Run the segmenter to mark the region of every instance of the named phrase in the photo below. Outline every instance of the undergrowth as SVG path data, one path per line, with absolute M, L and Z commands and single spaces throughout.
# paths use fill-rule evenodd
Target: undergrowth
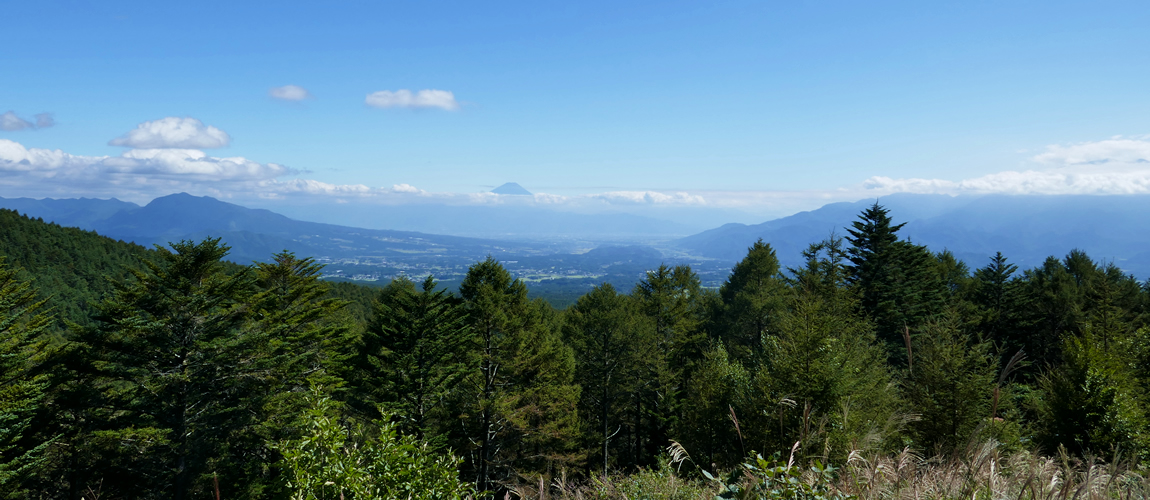
M 824 465 L 814 460 L 804 464 L 793 457 L 787 461 L 765 459 L 755 453 L 733 471 L 713 472 L 690 466 L 686 452 L 672 444 L 671 454 L 662 458 L 658 466 L 630 474 L 616 473 L 575 483 L 563 477 L 551 478 L 536 477 L 514 486 L 510 498 L 549 500 L 608 500 L 766 499 L 823 500 L 841 499 L 874 500 L 1064 500 L 1139 499 L 1150 498 L 1150 480 L 1145 469 L 1118 455 L 1105 461 L 1097 458 L 1078 459 L 1063 452 L 1052 458 L 1024 451 L 1004 452 L 994 440 L 972 445 L 951 456 L 924 457 L 907 449 L 897 454 L 851 452 L 846 463 L 839 466 Z

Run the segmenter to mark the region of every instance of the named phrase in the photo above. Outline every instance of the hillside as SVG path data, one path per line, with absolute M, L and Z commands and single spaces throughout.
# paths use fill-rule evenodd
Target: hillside
M 86 322 L 94 302 L 112 292 L 111 280 L 128 280 L 132 269 L 139 269 L 143 259 L 150 258 L 154 251 L 138 245 L 104 237 L 90 231 L 66 227 L 29 218 L 11 210 L 0 209 L 0 252 L 9 266 L 22 269 L 23 277 L 33 280 L 41 295 L 49 298 L 49 305 L 61 321 Z
M 264 259 L 276 252 L 287 249 L 302 255 L 331 258 L 399 258 L 410 263 L 446 258 L 460 259 L 471 262 L 490 254 L 509 252 L 532 253 L 550 253 L 547 246 L 437 235 L 408 231 L 373 230 L 295 220 L 267 210 L 248 208 L 207 197 L 200 197 L 180 193 L 157 198 L 143 207 L 116 200 L 66 199 L 56 200 L 4 199 L 0 204 L 7 207 L 23 207 L 26 214 L 63 225 L 71 225 L 115 238 L 144 245 L 162 244 L 183 239 L 198 240 L 208 236 L 221 237 L 232 246 L 231 260 L 243 263 Z
M 1114 263 L 1127 272 L 1143 277 L 1150 275 L 1150 217 L 1150 196 L 1013 196 L 1007 195 L 961 196 L 899 194 L 859 202 L 829 204 L 818 209 L 754 225 L 730 224 L 675 241 L 678 247 L 696 255 L 733 262 L 745 255 L 746 248 L 760 238 L 774 246 L 783 265 L 797 266 L 802 251 L 811 243 L 824 239 L 832 232 L 846 237 L 846 230 L 862 210 L 876 202 L 888 208 L 894 221 L 907 223 L 899 235 L 937 251 L 948 249 L 973 267 L 980 267 L 998 250 L 1022 268 L 1037 266 L 1048 256 L 1063 256 L 1071 249 L 1081 249 L 1094 258 Z
M 113 289 L 112 282 L 130 279 L 133 270 L 144 270 L 143 260 L 156 258 L 155 250 L 137 244 L 111 238 L 89 231 L 34 219 L 12 210 L 0 209 L 0 255 L 10 267 L 19 268 L 24 279 L 32 279 L 41 296 L 48 298 L 48 304 L 63 327 L 64 322 L 86 323 L 95 301 L 107 296 Z M 371 288 L 351 283 L 332 283 L 332 296 L 350 301 L 349 314 L 360 322 L 365 321 L 376 292 Z M 235 265 L 232 270 L 239 270 L 241 266 Z

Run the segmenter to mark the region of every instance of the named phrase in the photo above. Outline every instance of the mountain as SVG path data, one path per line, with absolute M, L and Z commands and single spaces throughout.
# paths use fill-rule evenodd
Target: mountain
M 201 239 L 209 236 L 223 238 L 232 248 L 231 259 L 242 263 L 266 259 L 274 253 L 286 249 L 298 254 L 332 259 L 343 258 L 399 258 L 407 262 L 421 262 L 446 258 L 473 262 L 487 255 L 511 252 L 554 253 L 550 247 L 405 231 L 373 230 L 294 220 L 267 210 L 248 208 L 210 198 L 181 193 L 157 198 L 143 207 L 115 200 L 30 200 L 0 200 L 5 207 L 23 207 L 24 214 L 64 225 L 72 225 L 113 238 L 148 246 L 184 239 Z
M 525 195 L 529 196 L 533 194 L 521 186 L 517 183 L 513 182 L 508 182 L 490 191 L 493 193 L 507 195 Z
M 551 242 L 584 241 L 593 244 L 629 244 L 665 241 L 686 236 L 707 228 L 710 224 L 686 223 L 674 220 L 623 213 L 579 213 L 550 210 L 536 206 L 496 205 L 450 205 L 422 203 L 421 204 L 378 206 L 363 204 L 348 204 L 339 207 L 338 212 L 331 211 L 330 207 L 286 206 L 269 206 L 275 211 L 292 217 L 360 227 L 411 231 L 490 239 Z
M 69 199 L 54 199 L 48 198 L 42 199 L 22 198 L 6 199 L 0 198 L 0 207 L 16 211 L 30 216 L 44 219 L 68 227 L 87 227 L 96 222 L 110 217 L 120 212 L 133 210 L 141 208 L 137 204 L 118 200 L 114 198 L 109 200 L 87 198 Z
M 876 202 L 889 209 L 893 221 L 908 223 L 898 235 L 937 251 L 948 249 L 973 268 L 981 267 L 997 250 L 1023 269 L 1040 265 L 1047 256 L 1063 257 L 1072 249 L 1082 249 L 1095 259 L 1110 261 L 1142 278 L 1150 274 L 1150 213 L 1150 195 L 1115 196 L 1066 195 L 1062 196 L 1014 195 L 961 196 L 897 194 L 853 203 L 833 203 L 818 209 L 754 225 L 729 224 L 678 240 L 675 246 L 695 255 L 730 261 L 741 260 L 750 244 L 760 238 L 774 246 L 783 265 L 794 266 L 800 264 L 800 252 L 810 244 L 826 238 L 833 231 L 840 236 L 847 236 L 846 230 L 862 210 Z

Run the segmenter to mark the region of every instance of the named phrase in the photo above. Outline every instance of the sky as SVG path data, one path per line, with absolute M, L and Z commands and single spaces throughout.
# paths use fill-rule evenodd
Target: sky
M 244 2 L 0 1 L 4 28 L 0 72 L 0 197 L 113 197 L 139 203 L 181 190 L 253 206 L 337 213 L 340 206 L 427 203 L 466 205 L 507 204 L 582 212 L 624 212 L 671 217 L 704 212 L 716 221 L 758 222 L 835 201 L 853 201 L 896 192 L 1130 195 L 1150 192 L 1150 4 L 1143 2 L 767 2 Z M 503 182 L 518 182 L 535 196 L 511 197 L 488 193 Z

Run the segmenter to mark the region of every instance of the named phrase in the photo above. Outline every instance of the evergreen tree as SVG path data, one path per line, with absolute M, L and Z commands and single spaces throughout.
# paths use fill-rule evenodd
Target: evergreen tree
M 762 424 L 761 398 L 756 398 L 752 384 L 752 374 L 741 363 L 730 358 L 722 341 L 703 352 L 703 357 L 686 387 L 685 398 L 689 403 L 685 405 L 681 429 L 678 437 L 685 448 L 691 451 L 694 460 L 705 468 L 718 469 L 731 467 L 737 464 L 761 443 L 753 439 Z
M 651 465 L 654 459 L 668 443 L 678 429 L 684 403 L 683 394 L 695 363 L 701 359 L 706 343 L 706 336 L 700 327 L 705 316 L 704 301 L 698 276 L 686 265 L 671 267 L 662 264 L 657 270 L 648 271 L 645 279 L 637 284 L 632 295 L 637 302 L 640 311 L 652 323 L 653 333 L 650 344 L 646 348 L 650 354 L 644 367 L 642 378 L 645 382 L 635 401 L 635 420 L 644 431 L 635 435 L 634 449 L 641 465 Z
M 37 294 L 31 283 L 19 279 L 15 270 L 7 267 L 4 257 L 0 257 L 0 489 L 4 496 L 16 497 L 21 482 L 43 464 L 48 442 L 37 442 L 29 432 L 36 414 L 45 404 L 45 377 L 36 371 L 49 351 L 47 336 L 52 319 L 44 310 L 45 301 L 37 298 Z
M 792 276 L 788 281 L 788 285 L 810 295 L 821 297 L 838 315 L 854 314 L 857 303 L 857 289 L 848 286 L 851 275 L 851 269 L 848 264 L 849 260 L 847 251 L 843 247 L 844 240 L 832 232 L 827 239 L 810 245 L 802 253 L 804 264 L 801 268 L 787 268 Z
M 406 278 L 396 278 L 380 294 L 373 312 L 373 317 L 364 334 L 364 353 L 367 369 L 357 381 L 358 392 L 365 402 L 383 407 L 399 419 L 399 429 L 421 440 L 433 442 L 444 435 L 451 423 L 442 413 L 442 407 L 448 395 L 471 369 L 466 356 L 471 334 L 462 302 L 443 289 L 437 290 L 435 280 L 428 275 L 417 292 L 414 284 Z
M 1109 346 L 1111 339 L 1128 336 L 1141 324 L 1142 296 L 1138 282 L 1115 266 L 1098 266 L 1081 250 L 1073 250 L 1061 261 L 1053 257 L 1046 258 L 1042 266 L 1025 272 L 1022 290 L 1027 305 L 1018 312 L 1024 317 L 1018 330 L 1023 332 L 1023 343 L 1030 358 L 1038 365 L 1057 364 L 1061 356 L 1060 349 L 1066 337 L 1080 335 L 1092 324 L 1095 328 L 1097 340 Z
M 285 250 L 272 256 L 271 262 L 254 264 L 256 293 L 245 301 L 250 309 L 250 323 L 244 329 L 249 359 L 238 375 L 256 378 L 252 391 L 246 393 L 242 406 L 258 413 L 250 420 L 253 427 L 233 426 L 226 447 L 227 455 L 214 460 L 219 480 L 229 491 L 244 491 L 255 497 L 272 495 L 277 483 L 272 472 L 279 458 L 269 443 L 298 437 L 303 427 L 301 418 L 307 406 L 306 398 L 311 385 L 333 390 L 343 386 L 343 374 L 355 346 L 356 333 L 349 320 L 340 317 L 347 302 L 327 296 L 331 287 L 319 279 L 323 267 L 310 258 L 298 258 L 291 252 Z
M 472 266 L 460 286 L 472 332 L 472 351 L 477 369 L 466 378 L 457 394 L 463 434 L 455 439 L 456 449 L 466 450 L 470 456 L 470 470 L 479 491 L 494 491 L 518 474 L 546 472 L 553 465 L 571 462 L 577 436 L 579 387 L 573 381 L 575 362 L 573 352 L 562 341 L 555 313 L 542 301 L 529 301 L 524 283 L 513 277 L 491 257 Z
M 953 303 L 958 300 L 964 298 L 971 284 L 971 275 L 968 266 L 947 249 L 935 254 L 936 270 L 939 279 L 948 302 Z
M 992 400 L 998 368 L 998 358 L 989 343 L 964 333 L 955 317 L 946 317 L 928 324 L 913 337 L 910 363 L 903 381 L 904 393 L 912 411 L 921 417 L 910 424 L 917 444 L 925 452 L 948 452 L 966 443 L 977 429 L 990 418 Z
M 874 320 L 878 336 L 886 345 L 892 362 L 906 359 L 904 333 L 907 328 L 915 329 L 942 311 L 945 294 L 944 284 L 936 270 L 937 260 L 925 247 L 898 240 L 896 234 L 905 224 L 893 225 L 886 209 L 876 203 L 861 214 L 858 221 L 853 223 L 848 240 L 852 246 L 848 251 L 850 263 L 850 282 L 859 288 L 862 310 Z
M 780 272 L 780 266 L 774 250 L 760 239 L 748 249 L 748 255 L 734 267 L 730 275 L 719 291 L 725 305 L 723 334 L 721 338 L 735 359 L 750 361 L 762 352 L 763 339 L 770 329 L 772 322 L 782 308 L 785 285 Z
M 1042 376 L 1037 383 L 1039 389 L 1031 403 L 1035 413 L 1037 442 L 1048 453 L 1055 453 L 1060 445 L 1078 455 L 1090 453 L 1111 456 L 1117 451 L 1133 452 L 1145 460 L 1150 442 L 1145 395 L 1137 383 L 1126 355 L 1105 349 L 1093 328 L 1088 328 L 1080 335 L 1065 338 L 1062 352 L 1063 362 Z
M 104 430 L 89 436 L 106 444 L 108 450 L 127 454 L 119 457 L 120 468 L 104 471 L 104 489 L 114 495 L 133 495 L 142 491 L 179 500 L 206 491 L 212 460 L 221 456 L 233 429 L 249 426 L 257 412 L 244 404 L 259 379 L 248 371 L 256 338 L 244 335 L 245 301 L 254 286 L 249 272 L 225 275 L 221 261 L 229 248 L 210 238 L 197 243 L 186 241 L 172 244 L 172 250 L 160 249 L 160 262 L 147 262 L 150 273 L 137 272 L 135 282 L 118 284 L 114 296 L 100 305 L 96 327 L 84 331 L 79 338 L 90 345 L 91 366 L 97 373 L 95 387 L 104 397 L 101 414 Z
M 899 405 L 896 396 L 882 346 L 876 339 L 870 323 L 848 312 L 849 308 L 799 286 L 788 299 L 785 310 L 780 315 L 776 332 L 767 338 L 761 369 L 753 376 L 756 395 L 752 408 L 761 408 L 766 419 L 755 424 L 757 448 L 785 453 L 797 442 L 804 456 L 833 457 L 842 460 L 853 449 L 873 449 L 881 446 Z
M 629 409 L 642 383 L 640 366 L 649 354 L 651 328 L 635 310 L 634 303 L 628 296 L 618 294 L 612 285 L 604 283 L 583 296 L 567 311 L 563 328 L 565 341 L 573 348 L 576 359 L 576 380 L 581 382 L 582 388 L 579 408 L 589 447 L 593 450 L 591 467 L 601 467 L 605 476 L 612 467 L 634 466 L 635 462 L 634 450 L 629 447 L 633 436 L 641 430 Z
M 1005 352 L 1014 352 L 1023 348 L 1022 341 L 1012 334 L 1012 315 L 1021 307 L 1020 300 L 1019 282 L 1011 279 L 1018 269 L 1016 265 L 1009 264 L 1001 252 L 997 252 L 988 265 L 975 271 L 972 280 L 970 299 L 980 311 L 977 327 L 991 340 L 1001 345 Z

